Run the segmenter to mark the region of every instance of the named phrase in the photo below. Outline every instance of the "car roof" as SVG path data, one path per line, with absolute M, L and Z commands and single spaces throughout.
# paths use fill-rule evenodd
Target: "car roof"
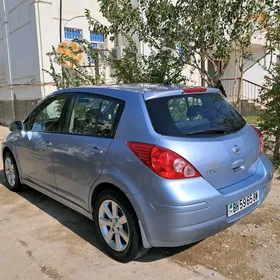
M 184 89 L 193 88 L 202 88 L 200 87 L 193 87 L 181 85 L 175 85 L 153 84 L 119 84 L 117 85 L 110 85 L 90 86 L 71 88 L 60 90 L 55 92 L 54 94 L 69 92 L 86 93 L 93 93 L 111 96 L 114 97 L 125 98 L 128 92 L 136 94 L 142 94 L 145 100 L 172 95 L 182 94 Z M 219 89 L 213 88 L 208 88 L 204 93 L 211 92 L 220 93 Z

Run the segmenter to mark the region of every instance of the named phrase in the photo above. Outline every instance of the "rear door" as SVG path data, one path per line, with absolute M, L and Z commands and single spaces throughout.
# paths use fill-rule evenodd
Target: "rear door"
M 158 143 L 159 146 L 166 147 L 176 152 L 190 162 L 212 186 L 218 189 L 228 186 L 244 179 L 254 174 L 256 170 L 259 147 L 259 139 L 253 128 L 249 126 L 230 104 L 218 93 L 205 93 L 201 94 L 193 94 L 165 97 L 146 101 L 148 111 L 155 130 L 162 135 Z
M 120 116 L 121 109 L 123 105 L 122 101 L 92 94 L 78 94 L 73 96 L 72 105 L 69 111 L 68 118 L 68 122 L 64 129 L 64 133 L 56 143 L 54 150 L 54 162 L 55 178 L 59 194 L 65 198 L 86 209 L 88 206 L 88 200 L 91 187 L 94 182 L 101 174 L 108 150 L 113 140 L 115 129 Z

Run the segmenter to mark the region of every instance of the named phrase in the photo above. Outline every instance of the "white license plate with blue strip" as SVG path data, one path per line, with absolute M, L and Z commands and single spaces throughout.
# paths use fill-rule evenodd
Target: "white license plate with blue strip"
M 230 217 L 236 214 L 250 206 L 256 203 L 260 200 L 259 190 L 239 200 L 234 202 L 227 205 L 227 213 L 228 217 Z

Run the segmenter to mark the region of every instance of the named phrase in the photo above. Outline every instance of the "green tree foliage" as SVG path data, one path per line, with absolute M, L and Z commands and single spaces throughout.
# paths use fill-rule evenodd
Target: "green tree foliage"
M 272 158 L 275 168 L 278 168 L 280 164 L 280 156 L 279 152 L 280 144 L 280 63 L 278 62 L 270 65 L 267 70 L 269 72 L 265 78 L 265 87 L 267 88 L 262 91 L 260 96 L 259 101 L 265 108 L 262 115 L 260 119 L 260 127 L 265 137 L 266 150 L 268 151 Z M 269 47 L 274 51 L 280 51 L 280 5 L 279 1 L 271 1 L 275 4 L 270 7 L 272 15 L 269 20 L 267 37 L 269 40 Z
M 60 89 L 85 85 L 92 85 L 104 83 L 104 74 L 105 67 L 109 66 L 116 72 L 111 75 L 118 83 L 167 83 L 172 80 L 173 83 L 180 83 L 186 81 L 186 77 L 181 74 L 184 65 L 180 59 L 173 55 L 171 49 L 164 49 L 159 52 L 147 56 L 139 55 L 136 45 L 130 36 L 126 36 L 128 45 L 124 52 L 124 56 L 119 60 L 113 59 L 110 52 L 106 56 L 97 49 L 92 47 L 90 43 L 86 40 L 75 39 L 73 41 L 80 44 L 81 50 L 76 51 L 66 45 L 62 47 L 71 51 L 71 57 L 64 53 L 59 53 L 53 46 L 51 52 L 47 53 L 50 61 L 50 70 L 43 70 L 48 73 L 53 79 L 55 86 Z M 78 60 L 75 56 L 82 52 L 86 58 L 86 62 L 80 64 Z M 103 69 L 101 69 L 99 61 L 103 55 Z M 68 67 L 70 63 L 73 67 Z
M 186 77 L 181 74 L 183 69 L 184 65 L 181 60 L 177 58 L 172 55 L 172 51 L 168 49 L 164 49 L 159 52 L 152 54 L 148 56 L 140 55 L 138 53 L 137 47 L 135 43 L 131 38 L 127 36 L 128 47 L 125 48 L 123 57 L 119 60 L 109 57 L 108 60 L 109 65 L 115 70 L 115 73 L 111 76 L 117 80 L 117 82 L 130 83 L 167 83 L 172 80 L 173 83 L 180 83 L 186 81 Z
M 261 117 L 260 118 L 260 128 L 264 135 L 265 139 L 266 149 L 272 157 L 273 162 L 275 167 L 279 167 L 280 163 L 280 156 L 279 152 L 280 144 L 280 64 L 278 64 L 273 66 L 268 76 L 266 76 L 266 81 L 265 85 L 268 90 L 263 90 L 259 101 L 265 108 Z
M 267 12 L 264 23 L 263 24 L 266 31 L 267 47 L 267 49 L 271 51 L 271 54 L 276 52 L 280 50 L 280 2 L 277 0 L 267 0 Z M 273 65 L 271 64 L 269 68 Z
M 92 47 L 90 43 L 87 40 L 79 39 L 72 40 L 77 43 L 81 46 L 81 50 L 76 51 L 72 48 L 67 46 L 63 46 L 63 48 L 68 49 L 72 55 L 68 55 L 64 53 L 59 53 L 52 45 L 52 51 L 46 54 L 49 58 L 50 64 L 50 70 L 42 69 L 51 76 L 57 89 L 67 88 L 80 86 L 93 85 L 104 83 L 104 75 L 100 66 L 99 61 L 101 55 L 102 55 L 98 49 Z M 84 62 L 80 63 L 76 57 L 79 53 L 83 53 L 84 57 L 86 58 Z
M 266 9 L 265 1 L 246 0 L 236 0 L 232 1 L 224 0 L 211 0 L 207 1 L 195 0 L 184 1 L 184 0 L 173 1 L 169 0 L 140 0 L 137 5 L 133 5 L 131 0 L 98 0 L 102 14 L 109 21 L 110 25 L 106 26 L 101 24 L 94 19 L 88 10 L 86 12 L 90 27 L 97 31 L 113 38 L 112 34 L 118 34 L 136 36 L 142 41 L 158 52 L 166 48 L 176 49 L 177 44 L 180 44 L 181 50 L 181 54 L 177 60 L 181 66 L 188 65 L 200 72 L 203 81 L 213 86 L 217 80 L 221 78 L 228 64 L 232 50 L 238 50 L 243 56 L 247 53 L 249 48 L 252 36 L 257 29 L 262 28 L 262 23 L 256 25 L 256 17 Z M 205 64 L 207 60 L 212 65 L 215 72 L 210 75 L 206 69 Z M 223 61 L 223 67 L 220 72 L 215 60 L 219 60 Z M 139 69 L 135 68 L 128 72 L 135 71 L 136 76 Z

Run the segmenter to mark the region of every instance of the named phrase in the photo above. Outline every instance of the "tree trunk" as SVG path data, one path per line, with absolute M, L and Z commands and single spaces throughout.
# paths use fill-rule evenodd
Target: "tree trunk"
M 242 96 L 242 92 L 243 78 L 243 72 L 242 70 L 239 80 L 237 95 L 237 99 L 236 102 L 237 106 L 238 106 L 241 100 Z
M 237 73 L 238 61 L 236 53 L 236 49 L 235 52 L 235 62 L 234 77 L 234 82 L 232 96 L 234 102 L 235 102 L 236 92 L 236 85 L 237 79 L 236 75 Z
M 241 93 L 242 95 L 243 86 L 244 70 L 244 61 L 243 52 L 241 52 L 240 62 L 239 66 L 240 76 L 239 81 L 237 94 L 237 98 L 235 104 L 236 107 L 239 108 L 240 102 L 242 97 Z
M 96 84 L 99 85 L 100 83 L 100 64 L 99 57 L 99 53 L 98 53 L 95 58 L 94 63 L 95 61 L 95 76 Z
M 201 46 L 201 86 L 204 87 L 205 87 L 206 83 L 205 82 L 205 59 L 204 48 L 205 47 Z

